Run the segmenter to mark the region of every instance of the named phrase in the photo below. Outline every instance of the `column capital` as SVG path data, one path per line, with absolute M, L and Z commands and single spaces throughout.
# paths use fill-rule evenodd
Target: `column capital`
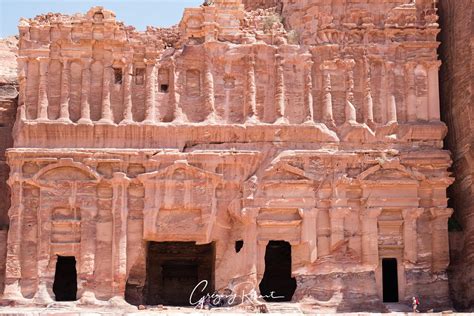
M 115 172 L 112 177 L 111 182 L 112 185 L 119 184 L 128 186 L 131 181 L 131 179 L 127 177 L 127 176 L 125 173 L 121 172 Z
M 424 60 L 419 63 L 422 65 L 428 70 L 433 69 L 431 68 L 436 68 L 436 70 L 438 70 L 440 66 L 441 68 L 442 62 L 441 60 L 436 60 L 426 61 Z
M 339 219 L 346 217 L 350 212 L 351 208 L 337 207 L 329 210 L 329 214 L 330 218 Z
M 429 209 L 432 219 L 439 219 L 437 218 L 444 219 L 448 219 L 452 214 L 454 210 L 450 208 L 429 208 Z
M 241 218 L 245 225 L 246 224 L 255 224 L 256 222 L 257 217 L 259 213 L 260 208 L 252 208 L 246 207 L 242 209 L 241 214 Z
M 298 209 L 299 213 L 302 218 L 316 218 L 318 215 L 319 209 L 315 208 L 302 208 Z
M 379 217 L 383 209 L 381 208 L 366 208 L 362 210 L 361 209 L 360 214 L 361 216 L 367 218 L 371 218 L 375 219 Z
M 410 208 L 406 209 L 403 209 L 402 211 L 402 215 L 405 220 L 414 220 L 421 216 L 424 212 L 424 209 L 422 208 Z

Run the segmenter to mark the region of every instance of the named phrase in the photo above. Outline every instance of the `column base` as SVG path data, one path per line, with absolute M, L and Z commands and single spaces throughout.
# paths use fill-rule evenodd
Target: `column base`
M 284 117 L 281 117 L 277 119 L 274 123 L 274 124 L 279 125 L 287 125 L 289 124 L 289 120 L 288 119 Z
M 57 122 L 67 124 L 72 124 L 72 121 L 68 118 L 59 118 L 55 121 Z
M 256 115 L 252 115 L 252 116 L 247 118 L 245 122 L 245 124 L 253 125 L 254 124 L 259 124 L 260 122 L 257 116 Z
M 103 125 L 114 125 L 114 123 L 111 119 L 105 118 L 103 118 L 96 123 L 96 124 Z
M 21 289 L 19 284 L 19 280 L 17 280 L 10 284 L 5 284 L 4 292 L 2 298 L 4 300 L 9 300 L 19 302 L 26 300 L 22 294 Z
M 33 299 L 33 302 L 36 304 L 46 305 L 54 302 L 54 300 L 49 293 L 45 282 L 40 282 L 38 286 L 38 290 Z
M 82 118 L 76 123 L 83 125 L 93 125 L 93 123 L 91 119 L 83 118 Z

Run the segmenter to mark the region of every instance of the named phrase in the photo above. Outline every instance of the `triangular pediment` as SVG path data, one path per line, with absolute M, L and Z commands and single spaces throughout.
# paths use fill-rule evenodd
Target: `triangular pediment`
M 311 176 L 307 174 L 304 170 L 284 162 L 279 162 L 267 169 L 264 174 L 263 179 L 264 181 L 279 180 L 290 180 L 294 181 L 299 180 L 303 181 L 314 180 Z
M 188 164 L 186 161 L 178 161 L 169 166 L 160 170 L 140 175 L 138 178 L 142 181 L 167 180 L 197 180 L 208 180 L 217 182 L 221 182 L 223 179 L 222 175 L 204 170 Z

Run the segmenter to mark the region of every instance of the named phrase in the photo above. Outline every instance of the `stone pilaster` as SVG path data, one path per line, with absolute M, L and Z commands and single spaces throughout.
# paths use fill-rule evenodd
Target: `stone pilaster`
M 18 69 L 19 90 L 18 103 L 18 114 L 21 121 L 26 121 L 26 83 L 28 71 L 29 59 L 26 57 L 17 57 Z
M 304 69 L 305 81 L 304 96 L 305 94 L 304 105 L 304 109 L 306 117 L 304 118 L 305 123 L 313 124 L 314 122 L 313 96 L 313 84 L 312 71 L 314 63 L 312 60 L 312 55 L 308 54 Z
M 113 275 L 112 282 L 113 288 L 112 290 L 113 296 L 123 297 L 125 292 L 127 268 L 127 231 L 128 217 L 127 188 L 130 182 L 125 173 L 118 172 L 113 175 L 111 182 L 113 191 L 112 211 L 113 221 L 112 252 Z
M 102 95 L 102 103 L 101 118 L 99 123 L 104 124 L 113 124 L 113 118 L 111 106 L 111 93 L 110 88 L 113 75 L 113 68 L 110 66 L 104 66 L 103 72 Z
M 317 227 L 318 209 L 303 209 L 305 210 L 300 210 L 300 214 L 303 220 L 301 231 L 301 238 L 302 242 L 306 242 L 309 246 L 310 256 L 310 262 L 313 263 L 317 260 L 318 256 L 317 239 Z
M 381 214 L 382 210 L 381 208 L 368 208 L 361 211 L 360 216 L 361 230 L 362 238 L 361 236 L 362 252 L 362 264 L 377 266 L 379 262 L 378 247 L 378 216 Z
M 90 113 L 90 93 L 91 71 L 90 67 L 92 59 L 84 59 L 82 63 L 83 67 L 82 72 L 81 98 L 81 117 L 78 122 L 80 124 L 92 124 Z
M 259 208 L 245 208 L 242 212 L 242 219 L 245 225 L 243 238 L 244 244 L 243 248 L 245 252 L 245 271 L 249 278 L 248 282 L 255 282 L 255 285 L 257 285 L 258 263 L 258 253 L 259 251 L 258 238 L 257 217 L 259 213 Z
M 417 263 L 418 258 L 417 243 L 417 220 L 423 213 L 425 209 L 419 208 L 414 208 L 412 209 L 404 209 L 402 213 L 404 221 L 403 225 L 404 231 L 404 261 L 413 264 Z
M 325 124 L 331 127 L 335 126 L 334 118 L 333 113 L 332 94 L 331 93 L 332 88 L 331 85 L 331 76 L 329 72 L 328 71 L 324 71 L 324 97 L 322 111 L 322 119 Z
M 59 121 L 66 123 L 71 123 L 69 110 L 70 90 L 70 60 L 64 59 L 60 62 L 62 62 L 61 85 L 60 106 L 60 110 Z
M 345 217 L 349 214 L 350 208 L 343 208 L 337 207 L 333 208 L 329 211 L 330 222 L 331 234 L 331 245 L 330 247 L 332 251 L 338 244 L 344 240 L 344 223 Z
M 8 241 L 6 261 L 5 286 L 3 296 L 4 299 L 18 300 L 22 300 L 23 298 L 20 287 L 20 280 L 22 276 L 20 254 L 21 256 L 22 235 L 23 203 L 23 181 L 20 177 L 21 166 L 18 162 L 14 164 L 10 164 L 12 171 L 8 182 L 11 192 L 11 205 L 8 213 L 9 219 Z
M 374 125 L 374 119 L 373 102 L 371 84 L 371 70 L 369 61 L 367 57 L 365 57 L 364 60 L 364 64 L 365 78 L 364 83 L 365 87 L 364 102 L 365 107 L 364 112 L 364 123 L 371 127 Z
M 123 119 L 121 122 L 122 125 L 125 125 L 133 123 L 132 102 L 132 95 L 131 86 L 133 70 L 133 64 L 130 60 L 124 67 L 125 71 L 124 75 L 123 96 L 124 108 Z
M 146 95 L 145 102 L 146 110 L 145 119 L 143 123 L 152 125 L 156 123 L 157 112 L 156 105 L 156 60 L 147 60 L 146 63 Z
M 48 82 L 47 77 L 48 79 L 49 58 L 39 58 L 39 81 L 38 96 L 38 100 L 37 119 L 40 121 L 48 121 L 48 92 L 47 94 L 48 86 Z
M 448 222 L 449 217 L 452 215 L 453 211 L 452 209 L 444 208 L 431 208 L 430 211 L 431 215 L 432 245 L 432 271 L 436 273 L 445 271 L 450 262 L 449 253 L 449 245 Z
M 171 58 L 170 67 L 170 102 L 173 109 L 174 118 L 173 122 L 180 123 L 182 123 L 188 121 L 188 119 L 179 105 L 179 95 L 177 91 L 177 85 L 178 87 L 177 79 L 176 66 L 176 62 L 175 58 Z
M 204 100 L 206 111 L 210 112 L 207 117 L 206 121 L 210 123 L 216 123 L 219 119 L 216 109 L 215 104 L 214 80 L 214 78 L 212 71 L 212 64 L 211 58 L 209 50 L 206 54 L 204 69 Z
M 288 124 L 288 119 L 284 116 L 286 116 L 285 91 L 284 65 L 284 57 L 278 54 L 275 56 L 276 64 L 276 84 L 275 82 L 276 89 L 275 98 L 276 110 L 277 118 L 275 122 L 277 124 Z
M 439 85 L 439 69 L 441 65 L 441 61 L 434 61 L 436 62 L 427 63 L 426 68 L 427 68 L 428 82 L 428 97 L 429 107 L 428 111 L 429 115 L 429 121 L 440 121 L 440 108 Z
M 247 123 L 258 123 L 259 121 L 257 110 L 257 90 L 255 74 L 255 55 L 252 53 L 247 59 L 247 108 L 249 111 L 247 118 Z
M 406 91 L 407 107 L 407 116 L 408 122 L 414 122 L 417 120 L 417 116 L 416 112 L 417 108 L 417 104 L 415 76 L 414 70 L 417 65 L 413 62 L 409 62 L 405 64 Z
M 386 114 L 387 119 L 386 123 L 389 124 L 397 123 L 398 119 L 397 118 L 397 107 L 395 95 L 395 78 L 394 69 L 395 65 L 391 62 L 386 62 L 386 74 L 388 79 L 387 88 L 387 116 Z

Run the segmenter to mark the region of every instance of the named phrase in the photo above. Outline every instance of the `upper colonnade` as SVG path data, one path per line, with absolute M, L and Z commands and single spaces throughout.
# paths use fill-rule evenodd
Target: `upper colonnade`
M 143 33 L 116 20 L 115 14 L 101 7 L 93 7 L 84 15 L 69 16 L 50 14 L 20 21 L 19 68 L 20 89 L 19 104 L 19 118 L 27 129 L 30 124 L 107 125 L 117 126 L 140 125 L 216 125 L 316 126 L 332 140 L 356 141 L 371 141 L 403 138 L 441 140 L 446 132 L 444 124 L 440 123 L 437 46 L 436 36 L 439 30 L 435 8 L 431 5 L 398 0 L 375 5 L 367 1 L 356 1 L 347 4 L 329 5 L 322 1 L 307 1 L 303 4 L 284 3 L 283 7 L 246 11 L 240 0 L 222 0 L 198 7 L 186 9 L 179 25 L 169 28 L 149 28 Z

